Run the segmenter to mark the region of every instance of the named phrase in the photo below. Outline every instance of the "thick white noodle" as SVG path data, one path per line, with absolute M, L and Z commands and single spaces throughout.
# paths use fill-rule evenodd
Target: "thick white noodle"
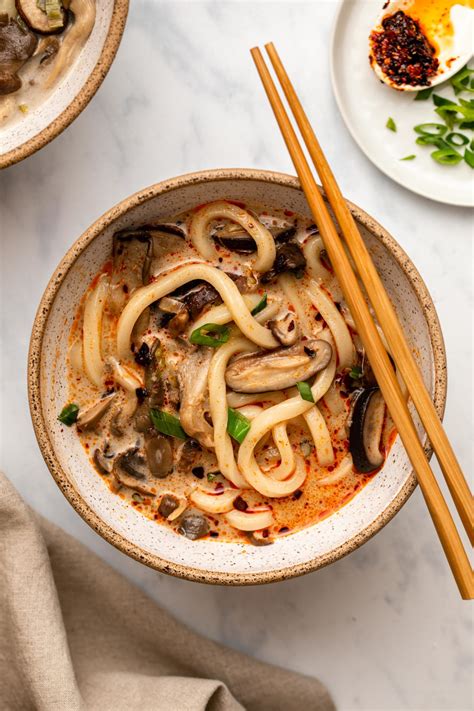
M 144 384 L 139 374 L 129 367 L 121 365 L 114 356 L 109 356 L 107 361 L 112 367 L 115 381 L 126 391 L 134 394 L 138 388 L 142 388 Z
M 264 403 L 268 402 L 275 403 L 281 402 L 284 397 L 280 391 L 273 391 L 261 393 L 255 393 L 247 394 L 230 391 L 227 395 L 227 400 L 229 407 L 236 408 L 240 408 L 246 405 L 257 403 Z
M 208 260 L 214 259 L 218 256 L 212 239 L 208 233 L 207 229 L 211 221 L 221 218 L 226 218 L 240 225 L 255 241 L 257 248 L 257 257 L 253 266 L 254 271 L 265 272 L 270 270 L 275 260 L 276 252 L 274 238 L 268 229 L 255 217 L 242 208 L 225 201 L 217 201 L 207 205 L 196 212 L 191 221 L 189 231 L 190 238 L 194 246 L 201 255 Z
M 274 521 L 272 511 L 244 512 L 235 510 L 224 515 L 228 523 L 233 527 L 239 530 L 248 531 L 254 531 L 263 529 L 273 524 Z
M 130 354 L 130 339 L 134 324 L 144 309 L 152 303 L 186 283 L 193 280 L 200 280 L 207 281 L 216 289 L 227 306 L 235 322 L 246 337 L 261 347 L 269 349 L 277 347 L 279 343 L 273 336 L 270 330 L 261 325 L 251 314 L 234 282 L 223 272 L 218 269 L 202 263 L 195 263 L 182 266 L 164 276 L 160 277 L 157 281 L 136 290 L 127 304 L 120 317 L 117 328 L 117 350 L 120 358 L 128 358 Z
M 295 279 L 288 274 L 282 274 L 278 280 L 278 284 L 285 294 L 288 300 L 293 307 L 298 318 L 300 326 L 304 334 L 308 337 L 313 337 L 321 330 L 321 326 L 316 320 L 311 318 L 305 308 L 303 302 L 304 297 L 299 292 Z
M 338 302 L 342 301 L 343 297 L 342 291 L 335 275 L 324 266 L 321 260 L 321 252 L 325 249 L 323 241 L 320 235 L 316 235 L 309 238 L 305 243 L 303 247 L 303 252 L 306 259 L 306 270 L 309 275 L 313 279 L 319 284 L 323 284 L 330 292 L 334 300 Z
M 324 486 L 334 484 L 341 480 L 343 478 L 351 471 L 353 466 L 353 462 L 351 454 L 348 454 L 339 464 L 335 470 L 328 475 L 322 478 L 316 479 L 316 484 L 319 486 Z
M 297 456 L 294 474 L 282 481 L 277 481 L 264 474 L 257 463 L 254 452 L 256 446 L 263 436 L 277 425 L 302 415 L 313 407 L 313 403 L 304 400 L 298 395 L 273 406 L 265 410 L 252 421 L 250 429 L 239 450 L 238 457 L 238 466 L 250 485 L 266 497 L 279 497 L 289 495 L 299 488 L 306 478 L 306 470 L 303 462 Z M 328 367 L 316 376 L 312 388 L 313 397 L 315 402 L 322 398 L 334 379 L 335 371 L 335 356 L 334 351 Z
M 56 57 L 54 63 L 52 70 L 49 75 L 46 82 L 46 88 L 51 87 L 64 70 L 70 67 L 78 51 L 85 43 L 91 33 L 94 25 L 96 12 L 95 4 L 95 0 L 71 0 L 69 8 L 74 15 L 74 22 L 67 30 Z
M 344 319 L 331 299 L 314 280 L 310 280 L 308 287 L 308 295 L 313 304 L 320 313 L 331 331 L 335 343 L 339 358 L 339 369 L 343 369 L 351 366 L 354 361 L 355 351 L 350 332 Z
M 317 405 L 316 405 L 303 414 L 303 416 L 310 431 L 315 445 L 319 465 L 323 467 L 333 464 L 334 460 L 334 454 L 330 435 L 324 418 Z
M 240 494 L 240 490 L 230 489 L 219 494 L 215 493 L 208 493 L 200 489 L 196 489 L 189 495 L 192 502 L 201 509 L 209 513 L 217 514 L 231 511 L 233 507 L 233 503 Z
M 188 330 L 188 335 L 198 328 L 209 323 L 223 325 L 228 323 L 234 319 L 226 305 L 223 304 L 212 308 L 207 311 L 194 322 Z M 278 302 L 271 302 L 260 312 L 255 316 L 255 320 L 260 323 L 264 323 L 268 320 L 273 318 L 281 310 L 281 304 Z M 258 304 L 262 297 L 258 295 L 243 295 L 244 301 L 250 311 Z
M 98 387 L 102 387 L 102 381 L 104 364 L 101 351 L 103 310 L 106 302 L 109 281 L 107 275 L 103 274 L 99 278 L 96 285 L 87 298 L 85 302 L 83 324 L 83 360 L 85 373 L 91 382 Z
M 250 420 L 254 419 L 258 414 L 260 414 L 263 408 L 258 405 L 254 405 L 248 404 L 238 408 L 239 413 L 245 417 Z
M 225 344 L 216 350 L 210 365 L 208 377 L 210 410 L 214 431 L 214 447 L 220 471 L 226 478 L 239 488 L 248 488 L 247 482 L 239 471 L 234 456 L 232 441 L 227 431 L 228 409 L 226 393 L 225 372 L 228 362 L 233 355 L 239 352 L 255 350 L 255 346 L 248 340 L 242 337 L 233 337 Z

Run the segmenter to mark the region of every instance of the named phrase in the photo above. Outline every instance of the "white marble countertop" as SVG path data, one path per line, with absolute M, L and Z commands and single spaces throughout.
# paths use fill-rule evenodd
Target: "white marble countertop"
M 2 411 L 1 432 L 2 466 L 23 495 L 36 509 L 77 537 L 194 629 L 264 660 L 317 676 L 330 687 L 339 709 L 465 711 L 472 707 L 472 608 L 460 599 L 418 490 L 385 530 L 353 554 L 316 574 L 275 585 L 237 589 L 199 585 L 160 575 L 127 558 L 96 535 L 71 508 L 56 487 L 41 458 L 30 422 L 25 381 L 28 341 L 35 310 L 49 276 L 69 246 L 92 221 L 125 196 L 153 182 L 190 171 L 218 167 L 255 167 L 293 172 L 248 53 L 249 47 L 273 39 L 286 61 L 346 196 L 360 205 L 386 226 L 411 256 L 433 295 L 445 335 L 450 373 L 446 426 L 466 472 L 472 472 L 472 302 L 472 220 L 467 210 L 439 205 L 411 194 L 385 177 L 361 154 L 344 127 L 332 97 L 328 71 L 328 46 L 336 2 L 167 2 L 132 0 L 127 28 L 116 60 L 97 96 L 73 125 L 42 151 L 0 174 L 2 358 L 0 362 Z

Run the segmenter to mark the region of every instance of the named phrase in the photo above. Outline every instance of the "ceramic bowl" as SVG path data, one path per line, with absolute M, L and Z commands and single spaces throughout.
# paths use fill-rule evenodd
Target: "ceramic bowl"
M 79 115 L 93 97 L 107 74 L 117 51 L 124 29 L 128 11 L 129 0 L 96 0 L 96 20 L 91 34 L 72 65 L 52 91 L 38 107 L 23 116 L 20 121 L 0 127 L 0 168 L 4 168 L 17 162 L 37 151 L 56 137 Z
M 296 178 L 271 172 L 247 170 L 216 170 L 182 176 L 150 187 L 125 199 L 98 220 L 75 242 L 59 265 L 45 291 L 34 322 L 29 357 L 29 399 L 34 428 L 44 458 L 57 484 L 75 509 L 99 534 L 126 554 L 160 571 L 201 582 L 238 585 L 277 581 L 315 570 L 353 551 L 383 527 L 403 505 L 417 484 L 406 454 L 398 438 L 391 450 L 384 467 L 354 499 L 326 520 L 265 547 L 205 540 L 192 542 L 143 516 L 110 491 L 92 467 L 73 429 L 62 431 L 56 415 L 68 398 L 66 375 L 68 333 L 83 290 L 110 255 L 113 232 L 119 229 L 160 219 L 209 201 L 225 198 L 283 208 L 310 216 L 307 204 Z M 440 416 L 444 410 L 446 390 L 446 362 L 442 335 L 432 300 L 416 268 L 394 239 L 373 219 L 359 208 L 348 203 L 395 306 Z

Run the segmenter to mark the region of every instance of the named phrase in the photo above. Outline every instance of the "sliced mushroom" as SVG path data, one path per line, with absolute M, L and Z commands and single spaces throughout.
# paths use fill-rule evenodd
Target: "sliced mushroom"
M 298 341 L 301 335 L 300 329 L 294 313 L 287 311 L 285 314 L 276 316 L 277 318 L 268 322 L 268 326 L 275 337 L 283 346 L 292 346 Z
M 183 443 L 178 453 L 178 466 L 181 471 L 188 471 L 195 462 L 197 456 L 202 450 L 201 445 L 194 439 L 190 438 Z
M 259 279 L 258 275 L 249 269 L 243 274 L 235 274 L 227 272 L 226 273 L 234 282 L 239 290 L 240 293 L 243 294 L 253 293 L 258 287 L 259 283 Z
M 113 267 L 110 285 L 111 289 L 110 294 L 109 305 L 114 313 L 121 312 L 127 299 L 127 295 L 137 288 L 148 283 L 151 264 L 152 238 L 146 231 L 121 230 L 113 235 Z
M 152 437 L 146 437 L 145 442 L 145 453 L 149 469 L 152 475 L 158 478 L 165 478 L 173 470 L 173 451 L 169 439 L 162 435 L 158 434 Z
M 361 391 L 355 402 L 352 417 L 349 439 L 349 447 L 356 470 L 362 473 L 367 473 L 379 468 L 383 463 L 385 458 L 380 449 L 380 444 L 385 414 L 385 403 L 379 388 L 370 388 Z
M 171 494 L 165 494 L 162 498 L 159 505 L 158 511 L 163 518 L 167 518 L 180 506 L 180 502 L 178 498 Z
M 113 457 L 107 457 L 105 453 L 100 450 L 101 449 L 95 448 L 93 455 L 93 460 L 97 468 L 102 474 L 107 475 L 111 473 L 113 469 Z
M 46 65 L 50 63 L 54 58 L 59 50 L 60 42 L 58 38 L 53 36 L 48 37 L 43 39 L 39 48 L 38 52 L 42 54 L 40 61 L 40 65 Z
M 164 296 L 158 303 L 158 308 L 163 311 L 169 313 L 174 314 L 178 314 L 186 310 L 186 306 L 184 302 L 180 300 L 167 296 Z
M 77 419 L 77 426 L 82 430 L 91 430 L 96 427 L 109 408 L 118 393 L 112 392 L 104 397 L 85 411 L 81 411 Z
M 172 335 L 176 336 L 182 333 L 186 330 L 189 320 L 189 314 L 187 310 L 185 310 L 180 313 L 176 314 L 168 323 L 168 329 Z
M 16 0 L 16 7 L 19 14 L 22 19 L 30 29 L 40 34 L 47 35 L 60 33 L 64 30 L 67 23 L 67 13 L 61 3 L 60 13 L 62 17 L 54 24 L 49 21 L 47 13 L 40 8 L 37 0 Z
M 117 410 L 112 417 L 110 423 L 111 433 L 118 437 L 124 436 L 127 427 L 137 409 L 138 401 L 137 397 L 135 393 L 126 393 L 125 400 L 117 409 Z
M 206 306 L 211 306 L 222 299 L 216 289 L 207 283 L 203 283 L 183 296 L 183 300 L 187 307 L 190 315 L 191 320 L 195 320 L 200 314 Z
M 17 73 L 23 65 L 33 54 L 36 49 L 38 42 L 36 35 L 26 27 L 21 27 L 15 20 L 11 19 L 7 22 L 0 23 L 0 95 L 4 95 L 12 93 L 21 88 L 22 82 Z
M 156 495 L 152 488 L 146 481 L 146 476 L 148 473 L 144 457 L 140 455 L 137 448 L 132 448 L 121 454 L 116 457 L 114 462 L 113 471 L 114 476 L 121 485 L 126 486 L 146 495 Z
M 205 418 L 208 383 L 208 373 L 212 356 L 212 348 L 201 348 L 189 356 L 183 363 L 178 374 L 181 395 L 180 418 L 182 427 L 189 436 L 197 440 L 203 447 L 212 448 L 214 443 L 213 430 Z
M 209 530 L 209 522 L 204 516 L 197 512 L 193 511 L 189 511 L 182 518 L 179 526 L 178 531 L 186 536 L 189 540 L 196 540 L 208 534 Z
M 298 245 L 294 242 L 287 242 L 289 243 L 277 244 L 276 257 L 272 269 L 261 277 L 261 281 L 265 283 L 269 282 L 276 276 L 284 272 L 291 272 L 298 276 L 303 274 L 306 266 L 306 260 L 303 253 Z
M 227 384 L 234 391 L 246 393 L 268 392 L 274 390 L 280 390 L 294 386 L 298 382 L 306 380 L 327 367 L 331 359 L 332 353 L 332 348 L 326 341 L 314 339 L 306 341 L 302 341 L 291 347 L 282 347 L 269 352 L 263 351 L 237 358 L 228 366 L 225 376 Z

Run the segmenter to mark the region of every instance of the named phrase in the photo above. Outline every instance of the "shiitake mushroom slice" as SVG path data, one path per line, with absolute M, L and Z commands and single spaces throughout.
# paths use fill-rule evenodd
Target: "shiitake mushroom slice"
M 42 35 L 46 35 L 57 34 L 63 32 L 67 24 L 68 18 L 68 13 L 61 4 L 62 25 L 55 27 L 51 27 L 46 12 L 39 7 L 36 0 L 15 0 L 16 8 L 21 18 L 30 29 Z
M 362 390 L 355 401 L 350 429 L 349 443 L 351 452 L 356 470 L 361 473 L 369 473 L 379 468 L 383 463 L 385 458 L 380 449 L 380 443 L 385 413 L 385 403 L 380 389 L 376 387 Z

